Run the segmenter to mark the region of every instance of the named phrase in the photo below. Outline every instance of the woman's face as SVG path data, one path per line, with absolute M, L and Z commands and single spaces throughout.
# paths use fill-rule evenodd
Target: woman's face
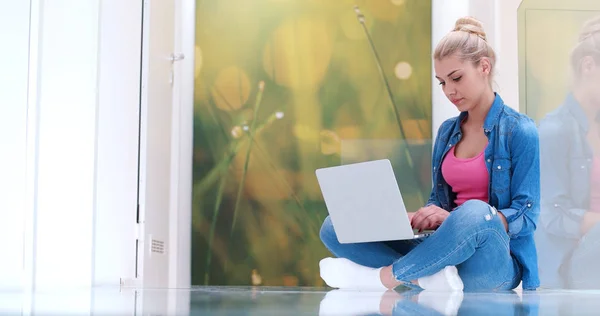
M 439 60 L 434 60 L 434 66 L 436 77 L 439 81 L 446 96 L 457 108 L 461 112 L 469 111 L 476 107 L 481 101 L 485 93 L 490 89 L 489 78 L 491 71 L 491 64 L 488 59 L 483 58 L 477 66 L 469 61 L 462 61 L 456 54 Z

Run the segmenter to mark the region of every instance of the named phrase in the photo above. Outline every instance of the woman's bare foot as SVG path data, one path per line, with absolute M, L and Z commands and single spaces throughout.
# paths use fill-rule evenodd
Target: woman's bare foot
M 382 284 L 387 288 L 391 290 L 395 289 L 397 287 L 403 283 L 398 281 L 397 281 L 394 276 L 392 270 L 392 265 L 385 267 L 381 268 L 380 275 Z

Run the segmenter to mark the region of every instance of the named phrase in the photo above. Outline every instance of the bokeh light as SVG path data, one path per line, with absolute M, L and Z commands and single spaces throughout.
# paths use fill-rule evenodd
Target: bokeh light
M 250 94 L 250 81 L 246 73 L 241 69 L 232 65 L 220 71 L 212 90 L 212 95 L 218 108 L 225 111 L 231 111 L 239 109 L 246 103 Z
M 409 63 L 405 62 L 400 62 L 395 66 L 394 71 L 395 75 L 398 79 L 405 80 L 409 78 L 412 74 L 412 67 Z
M 263 63 L 265 71 L 276 83 L 293 89 L 314 88 L 322 82 L 329 65 L 333 48 L 329 24 L 319 18 L 307 17 L 288 18 L 274 31 L 264 50 Z

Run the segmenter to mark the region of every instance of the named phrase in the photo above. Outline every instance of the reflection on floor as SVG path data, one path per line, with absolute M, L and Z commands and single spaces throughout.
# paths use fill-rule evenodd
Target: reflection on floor
M 41 291 L 29 296 L 25 293 L 10 291 L 0 291 L 0 314 L 5 315 L 184 315 L 545 315 L 597 315 L 600 311 L 600 291 L 556 291 L 542 290 L 535 292 L 461 293 L 446 293 L 406 291 L 386 292 L 364 292 L 306 288 L 273 288 L 225 287 L 197 287 L 190 289 L 169 290 L 151 289 L 119 289 L 105 288 L 92 290 L 66 291 Z
M 533 292 L 528 291 L 488 293 L 449 293 L 420 291 L 390 292 L 364 292 L 336 290 L 273 288 L 216 288 L 196 288 L 192 295 L 191 310 L 204 315 L 216 314 L 239 315 L 401 315 L 594 315 L 600 314 L 600 291 L 552 291 L 544 290 Z

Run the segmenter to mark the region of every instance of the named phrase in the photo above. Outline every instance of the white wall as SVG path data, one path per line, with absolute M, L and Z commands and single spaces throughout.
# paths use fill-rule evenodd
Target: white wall
M 495 0 L 495 28 L 496 32 L 495 36 L 494 47 L 498 55 L 498 65 L 496 77 L 497 90 L 502 96 L 505 102 L 514 109 L 519 110 L 519 74 L 518 49 L 517 10 L 523 0 Z
M 471 0 L 471 9 L 470 14 L 476 17 L 482 21 L 491 43 L 497 55 L 497 63 L 494 89 L 500 94 L 507 105 L 519 111 L 519 98 L 518 57 L 517 10 L 522 0 Z
M 0 76 L 0 141 L 6 154 L 0 155 L 0 237 L 6 241 L 3 254 L 6 259 L 0 262 L 0 285 L 4 288 L 13 287 L 41 291 L 60 288 L 89 288 L 93 286 L 119 286 L 121 280 L 130 281 L 136 279 L 136 256 L 135 241 L 137 236 L 136 211 L 138 200 L 138 160 L 142 39 L 142 1 L 97 0 L 83 1 L 58 0 L 4 1 L 0 3 L 0 29 L 4 49 L 0 50 L 0 65 L 5 75 Z M 178 15 L 177 48 L 186 54 L 186 60 L 175 68 L 174 124 L 172 130 L 160 131 L 149 130 L 148 133 L 167 135 L 175 145 L 161 150 L 173 153 L 172 179 L 167 181 L 173 187 L 169 212 L 170 221 L 164 223 L 170 236 L 169 247 L 174 250 L 169 259 L 169 268 L 162 271 L 172 287 L 186 287 L 190 286 L 191 226 L 191 181 L 195 4 L 193 0 L 176 1 Z M 94 301 L 93 295 L 86 295 L 76 303 L 85 309 Z M 169 61 L 166 56 L 148 62 L 148 68 L 154 67 L 153 63 Z M 147 34 L 148 37 L 165 36 L 173 41 L 174 34 Z M 155 173 L 161 170 L 147 170 Z
M 0 65 L 5 75 L 0 77 L 0 141 L 6 154 L 0 156 L 0 236 L 5 240 L 4 259 L 0 264 L 0 287 L 23 288 L 25 294 L 11 302 L 10 310 L 22 310 L 25 314 L 69 308 L 70 312 L 87 313 L 101 310 L 102 294 L 98 295 L 90 288 L 101 286 L 119 286 L 121 281 L 137 284 L 135 239 L 139 237 L 136 216 L 138 200 L 138 161 L 142 43 L 142 1 L 97 0 L 83 1 L 57 0 L 1 1 L 0 5 L 0 33 L 7 48 L 0 50 Z M 193 93 L 193 66 L 195 11 L 193 0 L 177 0 L 178 24 L 178 49 L 186 54 L 185 62 L 175 68 L 174 125 L 172 130 L 146 132 L 169 135 L 175 145 L 161 150 L 172 153 L 172 192 L 169 219 L 165 224 L 170 236 L 169 247 L 174 250 L 169 259 L 169 268 L 161 271 L 169 286 L 181 288 L 190 286 L 191 226 L 191 180 Z M 33 299 L 28 293 L 77 288 L 77 298 L 66 296 Z M 123 313 L 132 313 L 135 308 L 135 296 L 125 295 L 113 307 Z M 173 312 L 185 312 L 189 307 L 188 300 L 178 296 L 164 300 Z M 148 62 L 150 69 L 155 61 L 164 63 L 168 56 Z M 176 34 L 159 34 L 167 38 Z M 146 170 L 157 174 L 161 170 Z
M 29 42 L 29 25 L 30 5 L 28 1 L 0 1 L 0 36 L 3 49 L 0 49 L 0 67 L 4 75 L 0 75 L 0 128 L 0 144 L 3 154 L 0 155 L 0 174 L 4 181 L 0 179 L 0 240 L 6 241 L 3 248 L 3 258 L 12 258 L 12 260 L 0 260 L 0 283 L 5 287 L 20 287 L 22 283 L 23 272 L 25 213 L 26 188 L 27 112 L 28 58 Z
M 518 78 L 517 10 L 522 0 L 454 0 L 450 1 L 440 0 L 432 0 L 432 48 L 433 50 L 441 38 L 453 29 L 457 19 L 464 16 L 473 16 L 482 22 L 488 38 L 497 54 L 497 63 L 494 89 L 500 94 L 507 105 L 518 110 L 519 109 Z M 435 138 L 439 126 L 448 118 L 458 115 L 458 110 L 447 100 L 432 73 L 432 84 L 433 120 L 432 124 L 433 134 Z
M 4 259 L 0 264 L 0 283 L 3 287 L 23 287 L 37 290 L 80 287 L 88 288 L 94 285 L 119 285 L 120 278 L 135 278 L 135 214 L 137 202 L 137 159 L 141 34 L 141 3 L 112 0 L 79 1 L 61 0 L 47 1 L 33 0 L 29 1 L 0 1 L 0 30 L 6 49 L 0 50 L 0 65 L 5 75 L 0 76 L 0 138 L 5 154 L 0 155 L 0 193 L 0 237 L 6 241 Z M 89 307 L 90 299 L 88 295 L 78 303 Z
M 95 250 L 94 271 L 94 285 L 116 285 L 120 278 L 135 278 L 135 229 L 137 200 L 138 152 L 139 116 L 142 1 L 102 0 L 100 8 L 99 33 L 97 139 L 96 166 L 96 208 L 94 246 Z
M 98 40 L 98 1 L 82 1 L 56 0 L 40 2 L 38 66 L 38 83 L 30 89 L 37 89 L 36 105 L 38 110 L 37 135 L 38 140 L 37 157 L 37 204 L 34 210 L 36 234 L 34 250 L 35 254 L 35 288 L 51 288 L 57 284 L 72 286 L 91 286 L 92 249 L 94 210 L 96 133 Z
M 31 94 L 30 105 L 36 118 L 29 127 L 37 144 L 27 156 L 34 161 L 32 177 L 27 180 L 34 183 L 32 217 L 33 246 L 31 260 L 32 275 L 31 286 L 37 290 L 108 285 L 119 285 L 120 278 L 135 278 L 135 216 L 137 201 L 137 159 L 141 4 L 111 0 L 103 1 L 40 0 L 31 2 L 37 14 L 32 18 L 32 62 L 38 64 L 32 71 L 28 88 L 36 93 Z

